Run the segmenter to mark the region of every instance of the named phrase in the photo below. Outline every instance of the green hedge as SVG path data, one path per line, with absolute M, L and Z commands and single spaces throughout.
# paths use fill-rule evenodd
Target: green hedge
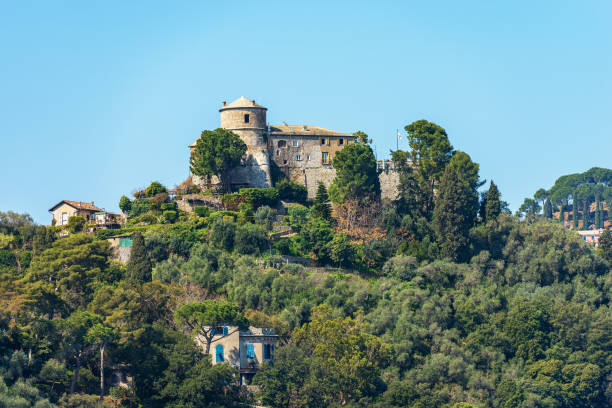
M 162 214 L 163 218 L 168 222 L 173 223 L 177 220 L 178 216 L 177 212 L 172 210 L 167 210 L 169 211 L 164 211 Z
M 202 217 L 207 217 L 210 215 L 210 211 L 207 207 L 203 206 L 197 206 L 194 208 L 194 212 L 197 216 Z
M 307 188 L 303 185 L 287 179 L 283 179 L 277 183 L 275 187 L 278 191 L 280 199 L 293 201 L 301 203 L 305 203 L 307 199 Z
M 275 188 L 242 188 L 239 193 L 241 197 L 243 197 L 245 202 L 252 204 L 256 208 L 260 206 L 265 205 L 273 206 L 277 204 L 280 198 L 279 191 Z

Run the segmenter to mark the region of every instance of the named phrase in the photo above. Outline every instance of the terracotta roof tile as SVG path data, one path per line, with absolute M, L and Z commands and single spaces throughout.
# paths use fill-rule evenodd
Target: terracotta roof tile
M 296 125 L 270 125 L 269 130 L 271 135 L 277 134 L 281 134 L 308 135 L 317 136 L 321 135 L 330 136 L 336 136 L 351 137 L 354 135 L 350 133 L 343 133 L 335 131 L 321 127 L 316 126 Z
M 48 211 L 52 211 L 63 203 L 65 203 L 73 207 L 73 208 L 85 210 L 90 211 L 104 211 L 104 210 L 94 205 L 93 202 L 85 202 L 66 200 L 62 200 Z

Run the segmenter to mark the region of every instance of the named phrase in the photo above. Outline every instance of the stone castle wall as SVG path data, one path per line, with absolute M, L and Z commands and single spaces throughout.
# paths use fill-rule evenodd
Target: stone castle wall
M 272 186 L 271 167 L 274 163 L 289 179 L 306 186 L 309 198 L 314 198 L 320 181 L 328 188 L 334 179 L 336 172 L 331 164 L 336 153 L 347 145 L 355 142 L 354 136 L 316 127 L 281 126 L 271 127 L 266 124 L 266 108 L 242 97 L 226 107 L 225 101 L 220 111 L 221 127 L 232 131 L 241 137 L 247 146 L 246 154 L 240 166 L 233 169 L 230 174 L 232 186 L 236 190 L 242 187 L 258 187 L 263 188 Z M 395 199 L 399 177 L 393 167 L 393 163 L 388 161 L 378 161 L 382 198 Z M 202 186 L 206 181 L 194 176 L 194 183 Z M 211 183 L 218 184 L 217 178 L 213 176 Z
M 295 169 L 295 171 L 290 171 L 288 176 L 291 180 L 306 186 L 309 198 L 315 198 L 319 182 L 322 182 L 328 189 L 334 179 L 337 171 L 331 166 L 314 166 L 304 169 Z M 394 200 L 397 195 L 397 188 L 399 181 L 399 174 L 394 170 L 388 170 L 382 172 L 379 176 L 381 191 L 381 198 L 388 199 Z

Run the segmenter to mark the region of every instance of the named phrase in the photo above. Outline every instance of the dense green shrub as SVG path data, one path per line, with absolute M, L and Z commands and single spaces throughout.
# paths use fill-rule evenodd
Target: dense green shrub
M 171 210 L 167 210 L 162 213 L 162 215 L 165 221 L 170 223 L 174 223 L 177 219 L 178 217 L 178 213 L 175 211 Z
M 307 207 L 297 204 L 290 204 L 287 209 L 287 216 L 285 219 L 288 224 L 295 232 L 299 232 L 303 226 L 307 222 L 310 211 Z
M 234 247 L 237 253 L 248 255 L 257 255 L 268 247 L 268 239 L 266 231 L 260 227 L 252 224 L 247 224 L 240 226 L 236 229 Z
M 67 228 L 70 232 L 74 233 L 82 231 L 84 226 L 85 222 L 84 218 L 80 216 L 70 216 L 68 220 Z
M 161 184 L 161 183 L 157 181 L 153 181 L 145 190 L 145 192 L 146 196 L 150 198 L 163 193 L 167 193 L 167 191 L 166 187 Z
M 257 209 L 254 215 L 254 219 L 255 223 L 263 227 L 268 230 L 272 230 L 272 225 L 276 218 L 276 212 L 268 206 L 262 206 Z
M 219 249 L 223 249 L 229 252 L 232 252 L 234 247 L 234 239 L 236 232 L 236 226 L 234 222 L 217 219 L 212 225 L 211 229 L 211 233 L 210 240 L 213 245 Z
M 16 266 L 17 262 L 16 261 L 16 256 L 14 252 L 10 250 L 1 249 L 0 252 L 0 265 L 12 266 Z
M 136 217 L 145 213 L 151 210 L 151 206 L 149 200 L 140 198 L 134 200 L 128 213 L 129 217 Z
M 161 204 L 160 208 L 162 211 L 175 210 L 177 209 L 177 205 L 176 202 L 172 201 L 173 202 L 166 202 Z
M 119 203 L 119 207 L 122 212 L 126 214 L 130 211 L 132 204 L 132 202 L 127 196 L 123 195 L 120 200 Z
M 274 186 L 278 191 L 280 200 L 284 200 L 295 201 L 301 203 L 305 203 L 307 199 L 307 188 L 303 185 L 287 179 L 283 179 Z
M 273 206 L 277 204 L 279 200 L 279 192 L 274 188 L 243 188 L 239 192 L 240 196 L 244 198 L 244 201 L 256 207 L 263 205 Z
M 202 217 L 208 217 L 210 214 L 210 210 L 207 208 L 209 207 L 201 206 L 197 206 L 194 208 L 194 212 L 197 216 Z
M 158 216 L 157 216 L 151 211 L 149 211 L 137 216 L 129 219 L 127 223 L 126 224 L 127 226 L 131 226 L 143 224 L 149 224 L 147 225 L 157 224 L 159 221 Z

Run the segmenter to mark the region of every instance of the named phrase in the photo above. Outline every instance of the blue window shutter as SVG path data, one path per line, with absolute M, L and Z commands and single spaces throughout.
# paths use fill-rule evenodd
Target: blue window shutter
M 252 344 L 247 344 L 246 349 L 246 357 L 250 359 L 254 359 L 255 358 L 255 354 L 254 345 Z
M 215 349 L 216 353 L 216 361 L 217 363 L 224 362 L 224 350 L 223 345 L 219 344 L 220 345 L 217 345 Z
M 228 335 L 228 328 L 229 327 L 225 326 L 223 328 L 223 335 Z
M 263 347 L 264 355 L 264 359 L 270 359 L 270 345 L 268 344 L 264 344 L 264 349 Z

